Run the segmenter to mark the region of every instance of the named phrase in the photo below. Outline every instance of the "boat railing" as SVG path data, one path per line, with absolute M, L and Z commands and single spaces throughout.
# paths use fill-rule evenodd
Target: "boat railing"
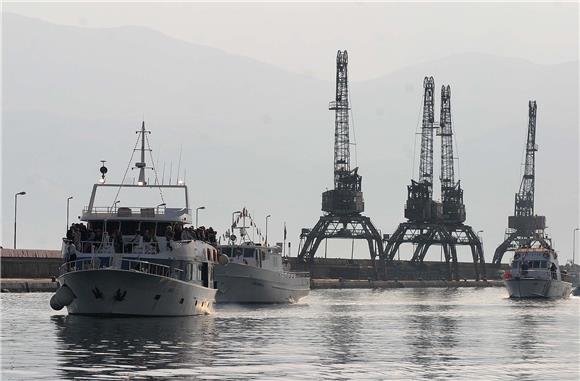
M 119 217 L 132 217 L 153 218 L 157 216 L 165 216 L 169 215 L 174 217 L 186 214 L 190 214 L 190 210 L 185 208 L 169 208 L 157 206 L 158 207 L 130 206 L 112 206 L 102 207 L 94 206 L 90 208 L 86 205 L 83 209 L 83 214 L 100 215 L 113 215 Z
M 60 266 L 59 271 L 59 275 L 62 275 L 71 272 L 98 269 L 104 267 L 108 267 L 101 263 L 101 262 L 98 258 L 94 257 L 95 258 L 85 258 L 66 262 Z
M 129 259 L 121 259 L 120 269 L 134 271 L 177 279 L 183 279 L 184 270 L 160 264 L 145 261 Z M 118 266 L 111 265 L 111 261 L 102 261 L 97 257 L 92 257 L 69 261 L 60 266 L 59 271 L 59 275 L 61 275 L 72 272 L 98 269 L 105 268 L 118 268 Z
M 75 248 L 76 252 L 85 254 L 115 253 L 132 254 L 130 253 L 145 254 L 154 254 L 159 253 L 162 246 L 156 241 L 144 242 L 122 242 L 116 243 L 108 239 L 105 239 L 101 241 L 80 241 L 75 244 Z M 65 244 L 69 244 L 73 243 L 71 240 L 64 239 Z
M 131 271 L 136 271 L 146 273 L 148 274 L 161 276 L 178 279 L 182 279 L 184 271 L 181 269 L 176 268 L 165 265 L 150 262 L 138 260 L 128 259 L 122 259 L 121 269 L 127 267 Z
M 310 277 L 310 273 L 308 272 L 283 272 L 284 276 L 291 279 L 298 278 L 306 278 Z

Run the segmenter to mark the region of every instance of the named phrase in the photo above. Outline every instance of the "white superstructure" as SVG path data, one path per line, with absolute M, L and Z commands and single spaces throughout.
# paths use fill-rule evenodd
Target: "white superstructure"
M 569 296 L 572 288 L 572 284 L 562 279 L 556 252 L 549 248 L 538 247 L 534 248 L 520 248 L 515 251 L 511 267 L 504 275 L 504 283 L 511 298 L 565 298 Z
M 86 223 L 73 224 L 62 243 L 62 252 L 66 262 L 61 266 L 58 281 L 60 287 L 51 300 L 51 306 L 55 309 L 61 309 L 66 306 L 70 314 L 110 315 L 173 316 L 193 315 L 212 312 L 215 299 L 214 265 L 218 262 L 218 253 L 216 248 L 206 240 L 216 241 L 212 236 L 203 239 L 195 239 L 191 226 L 191 216 L 186 185 L 182 183 L 171 185 L 160 185 L 156 175 L 154 184 L 147 184 L 144 174 L 146 167 L 144 156 L 146 135 L 144 123 L 140 131 L 141 147 L 141 161 L 134 166 L 140 170 L 138 184 L 127 184 L 124 180 L 119 184 L 105 184 L 106 167 L 101 168 L 102 178 L 93 188 L 89 204 L 82 213 L 81 220 Z M 181 192 L 184 198 L 182 204 L 169 208 L 165 202 L 139 207 L 122 206 L 117 198 L 120 192 L 128 189 L 139 192 L 158 188 L 163 202 L 163 191 Z M 101 207 L 95 205 L 97 193 L 108 188 L 117 188 L 117 195 L 111 206 Z
M 246 232 L 245 222 L 243 227 L 238 227 L 232 224 L 232 228 L 239 229 L 242 243 L 235 244 L 235 236 L 230 235 L 230 244 L 219 246 L 220 254 L 229 257 L 227 264 L 217 266 L 215 272 L 218 288 L 218 292 L 216 297 L 218 302 L 239 303 L 293 303 L 308 295 L 310 290 L 310 279 L 308 273 L 291 272 L 286 267 L 280 246 L 268 246 L 252 242 Z M 243 208 L 242 214 L 247 209 Z M 250 226 L 256 226 L 254 222 Z

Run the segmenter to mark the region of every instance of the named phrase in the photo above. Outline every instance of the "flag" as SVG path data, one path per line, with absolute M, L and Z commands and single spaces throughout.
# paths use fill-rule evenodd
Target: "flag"
M 284 221 L 284 241 L 285 241 L 287 237 L 287 233 L 286 224 Z

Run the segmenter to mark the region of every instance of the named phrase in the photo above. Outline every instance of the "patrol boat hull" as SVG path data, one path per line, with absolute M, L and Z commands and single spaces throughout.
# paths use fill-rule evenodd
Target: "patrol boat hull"
M 510 298 L 567 298 L 570 294 L 572 290 L 572 285 L 571 283 L 553 279 L 543 279 L 522 278 L 518 279 L 503 280 L 508 291 Z
M 308 295 L 310 291 L 310 278 L 298 276 L 292 273 L 284 272 L 279 272 L 236 263 L 230 263 L 226 265 L 220 265 L 215 267 L 215 278 L 218 284 L 218 291 L 216 295 L 216 301 L 219 303 L 293 303 L 297 302 L 302 298 Z
M 69 314 L 115 316 L 115 315 L 132 316 L 182 316 L 206 314 L 212 313 L 216 290 L 176 279 L 130 270 L 108 269 L 96 269 L 70 272 L 60 276 L 57 281 L 61 287 L 68 287 L 74 296 L 72 302 L 66 306 Z

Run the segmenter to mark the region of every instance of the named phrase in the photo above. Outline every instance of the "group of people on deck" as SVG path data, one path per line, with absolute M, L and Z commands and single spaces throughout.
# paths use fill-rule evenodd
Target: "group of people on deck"
M 197 228 L 189 227 L 184 227 L 180 224 L 176 224 L 173 228 L 171 225 L 167 226 L 165 233 L 165 237 L 167 244 L 167 248 L 172 251 L 171 241 L 176 241 L 199 240 L 213 244 L 217 244 L 217 232 L 211 227 L 207 228 L 207 229 L 203 226 Z
M 93 230 L 89 228 L 85 225 L 81 223 L 73 223 L 68 230 L 66 236 L 67 240 L 73 243 L 76 249 L 81 252 L 85 252 L 90 251 L 91 244 L 97 242 L 101 242 L 103 238 L 103 233 L 101 229 L 97 228 Z
M 81 223 L 73 223 L 67 231 L 66 238 L 69 242 L 71 246 L 69 251 L 92 252 L 92 246 L 98 245 L 99 246 L 103 243 L 112 243 L 116 252 L 122 252 L 129 253 L 133 252 L 136 246 L 147 247 L 158 253 L 160 250 L 158 241 L 155 232 L 148 229 L 141 230 L 137 230 L 134 235 L 130 240 L 124 239 L 122 233 L 117 229 L 111 232 L 111 237 L 99 228 L 92 229 Z M 165 235 L 166 244 L 169 251 L 173 249 L 171 242 L 176 241 L 201 240 L 213 244 L 217 244 L 217 233 L 212 227 L 206 228 L 203 226 L 196 228 L 190 227 L 186 227 L 181 224 L 175 224 L 166 226 Z

